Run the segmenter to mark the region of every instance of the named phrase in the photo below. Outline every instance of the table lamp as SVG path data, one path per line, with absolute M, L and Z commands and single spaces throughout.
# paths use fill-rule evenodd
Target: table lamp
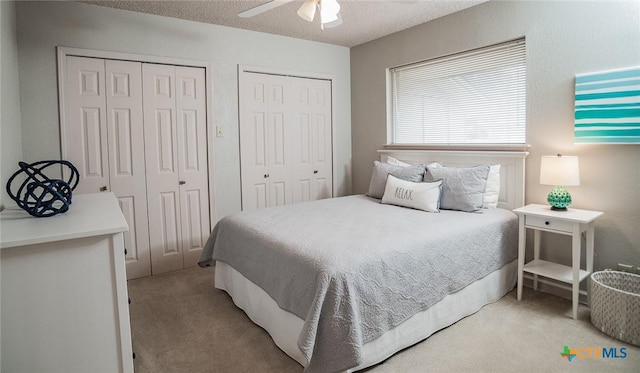
M 579 172 L 579 162 L 577 156 L 565 156 L 558 154 L 554 156 L 544 156 L 541 158 L 540 175 L 540 184 L 547 185 L 555 185 L 548 195 L 547 200 L 550 205 L 552 210 L 566 210 L 572 201 L 571 196 L 564 186 L 575 186 L 580 185 Z

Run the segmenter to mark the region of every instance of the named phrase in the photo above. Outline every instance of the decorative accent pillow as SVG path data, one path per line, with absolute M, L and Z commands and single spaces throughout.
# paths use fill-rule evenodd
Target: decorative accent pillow
M 381 203 L 413 208 L 429 212 L 439 212 L 439 208 L 442 180 L 431 182 L 413 182 L 399 179 L 389 174 L 386 184 L 384 193 L 382 198 Z
M 445 167 L 428 169 L 426 178 L 424 179 L 428 181 L 442 179 L 443 185 L 440 208 L 444 209 L 457 210 L 468 212 L 474 212 L 480 210 L 483 205 L 484 196 L 490 167 L 489 165 L 481 165 L 475 167 L 465 168 Z
M 409 181 L 418 182 L 423 180 L 425 172 L 425 168 L 423 165 L 406 167 L 396 166 L 384 163 L 375 160 L 370 182 L 369 190 L 367 194 L 370 197 L 381 199 L 384 193 L 388 175 L 391 174 L 400 179 Z
M 500 175 L 500 164 L 496 164 L 494 165 L 490 165 L 490 169 L 488 177 L 485 191 L 484 195 L 483 208 L 496 208 L 498 204 L 498 200 L 500 191 L 500 184 L 501 180 Z

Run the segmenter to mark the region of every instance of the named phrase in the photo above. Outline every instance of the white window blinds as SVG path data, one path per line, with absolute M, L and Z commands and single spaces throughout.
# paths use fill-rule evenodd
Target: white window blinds
M 429 144 L 446 145 L 469 144 L 524 144 L 526 140 L 526 71 L 525 40 L 515 41 L 413 64 L 390 69 L 393 144 Z

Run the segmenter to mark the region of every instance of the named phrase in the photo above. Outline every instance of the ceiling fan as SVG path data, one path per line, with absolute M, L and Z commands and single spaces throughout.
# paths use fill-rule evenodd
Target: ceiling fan
M 340 25 L 342 22 L 339 14 L 340 6 L 336 0 L 306 0 L 298 10 L 297 14 L 303 19 L 310 22 L 314 19 L 316 12 L 318 8 L 320 15 L 321 29 L 333 27 Z M 288 3 L 294 0 L 272 0 L 272 1 L 262 4 L 242 12 L 238 14 L 239 17 L 246 18 L 252 17 Z

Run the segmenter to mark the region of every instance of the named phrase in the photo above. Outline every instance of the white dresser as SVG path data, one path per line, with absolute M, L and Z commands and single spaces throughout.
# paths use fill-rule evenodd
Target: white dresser
M 84 372 L 133 372 L 133 359 L 128 304 L 123 233 L 129 228 L 113 193 L 94 194 L 74 195 L 70 209 L 67 213 L 45 218 L 33 218 L 20 209 L 3 211 L 0 216 L 1 331 L 1 372 Z

